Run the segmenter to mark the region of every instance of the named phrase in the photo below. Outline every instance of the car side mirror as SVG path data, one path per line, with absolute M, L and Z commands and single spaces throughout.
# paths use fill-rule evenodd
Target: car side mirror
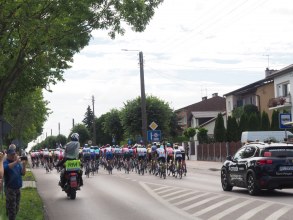
M 226 160 L 231 161 L 232 161 L 232 156 L 230 155 L 229 154 L 226 158 Z

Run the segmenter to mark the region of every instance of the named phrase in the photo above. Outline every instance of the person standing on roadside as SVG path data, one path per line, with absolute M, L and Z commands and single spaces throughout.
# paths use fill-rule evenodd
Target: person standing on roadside
M 0 153 L 0 193 L 2 191 L 3 179 L 4 174 L 3 163 L 4 155 L 1 151 Z
M 20 198 L 21 194 L 20 189 L 22 186 L 22 176 L 25 175 L 26 171 L 26 161 L 21 161 L 20 157 L 16 154 L 16 152 L 13 148 L 9 148 L 7 152 L 7 157 L 3 164 L 4 170 L 4 180 L 5 184 L 4 188 L 6 197 L 6 215 L 8 216 L 9 220 L 15 220 L 17 214 L 19 210 Z
M 187 143 L 185 151 L 188 161 L 189 159 L 189 145 Z

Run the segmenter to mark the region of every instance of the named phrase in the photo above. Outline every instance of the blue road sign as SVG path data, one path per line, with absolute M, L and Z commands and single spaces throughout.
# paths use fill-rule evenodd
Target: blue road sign
M 161 141 L 161 130 L 149 130 L 148 133 L 148 141 L 153 142 Z
M 280 113 L 279 116 L 279 128 L 282 129 L 292 128 L 292 125 L 286 125 L 285 123 L 291 122 L 291 114 L 289 113 Z

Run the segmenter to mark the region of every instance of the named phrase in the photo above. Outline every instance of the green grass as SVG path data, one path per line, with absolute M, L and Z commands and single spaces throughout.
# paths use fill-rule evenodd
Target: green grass
M 38 193 L 36 188 L 23 188 L 25 189 L 21 189 L 21 193 L 20 210 L 17 216 L 16 220 L 44 220 L 43 203 Z M 0 220 L 9 220 L 6 216 L 5 199 L 5 195 L 3 195 L 3 200 L 2 198 L 2 194 L 0 194 Z
M 22 177 L 23 181 L 36 181 L 34 176 L 32 172 L 30 171 L 26 171 L 26 172 L 25 176 Z

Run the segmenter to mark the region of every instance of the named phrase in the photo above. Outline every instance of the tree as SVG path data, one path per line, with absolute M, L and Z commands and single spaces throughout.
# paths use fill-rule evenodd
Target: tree
M 87 108 L 86 114 L 85 112 L 84 119 L 82 121 L 86 127 L 90 132 L 91 133 L 93 133 L 93 128 L 94 116 L 93 112 L 90 107 L 89 105 Z
M 241 137 L 242 132 L 247 131 L 248 131 L 248 117 L 246 113 L 244 113 L 243 115 L 242 113 L 239 123 L 239 139 L 240 141 Z
M 255 113 L 259 113 L 259 111 L 257 107 L 258 106 L 256 106 L 252 104 L 247 104 L 246 106 L 245 104 L 243 111 L 244 109 L 244 113 L 246 113 L 248 115 Z
M 244 113 L 244 108 L 242 105 L 241 107 L 237 107 L 232 110 L 232 117 L 236 118 L 236 121 L 239 122 L 241 117 Z
M 111 1 L 101 0 L 87 0 L 45 1 L 27 0 L 25 1 L 7 1 L 0 3 L 1 17 L 0 36 L 0 115 L 3 115 L 4 104 L 9 94 L 16 93 L 24 95 L 36 88 L 43 88 L 50 90 L 49 85 L 63 80 L 63 76 L 64 70 L 70 68 L 69 62 L 73 62 L 73 56 L 88 44 L 91 38 L 91 32 L 96 29 L 109 30 L 109 37 L 114 38 L 117 33 L 122 34 L 125 32 L 124 25 L 130 25 L 134 31 L 144 31 L 147 25 L 154 14 L 154 11 L 163 0 L 145 0 L 121 1 L 115 0 Z
M 227 125 L 227 131 L 226 135 L 227 139 L 228 142 L 232 142 L 232 141 L 236 142 L 240 140 L 239 137 L 239 130 L 237 122 L 235 117 L 228 116 Z
M 274 110 L 272 114 L 271 129 L 272 131 L 276 131 L 280 130 L 279 125 L 279 111 L 275 110 Z
M 168 103 L 165 102 L 156 97 L 152 96 L 146 96 L 146 105 L 147 119 L 149 123 L 154 122 L 159 125 L 157 129 L 162 131 L 162 134 L 164 134 L 164 138 L 166 139 L 170 138 L 170 134 L 171 130 L 170 128 L 171 120 L 173 116 L 173 112 Z M 141 100 L 139 96 L 138 98 L 128 101 L 124 104 L 124 108 L 121 111 L 121 121 L 126 134 L 124 135 L 131 137 L 135 137 L 141 135 L 142 126 L 141 107 Z
M 43 100 L 43 95 L 41 89 L 37 89 L 37 90 L 29 92 L 25 97 L 17 93 L 13 93 L 8 96 L 10 97 L 6 100 L 5 111 L 5 117 L 10 123 L 13 127 L 12 130 L 8 136 L 7 141 L 8 146 L 13 139 L 18 139 L 22 141 L 25 145 L 31 140 L 36 138 L 42 133 L 42 129 L 43 125 L 47 118 L 49 114 L 49 110 L 47 107 L 48 102 Z
M 249 115 L 248 122 L 248 131 L 259 131 L 260 129 L 260 120 L 257 114 L 255 113 L 253 113 Z
M 192 127 L 188 127 L 190 128 L 186 128 L 183 133 L 185 137 L 189 138 L 189 140 L 194 137 L 196 133 L 196 129 Z
M 114 139 L 116 144 L 119 144 L 123 139 L 123 129 L 120 118 L 120 113 L 117 109 L 113 109 L 109 111 L 111 112 L 106 113 L 105 116 L 105 120 L 103 124 L 103 129 L 106 134 L 110 136 Z
M 101 146 L 102 145 L 110 144 L 112 141 L 112 136 L 104 131 L 104 126 L 106 119 L 106 114 L 104 114 L 99 117 L 100 118 L 95 119 L 96 132 L 97 144 Z
M 222 142 L 226 141 L 226 131 L 224 123 L 223 117 L 221 113 L 220 112 L 217 116 L 215 123 L 214 132 L 214 138 L 216 142 Z
M 200 127 L 196 130 L 198 130 L 197 134 L 197 138 L 199 142 L 199 144 L 208 143 L 209 141 L 208 134 L 208 130 L 204 128 Z
M 90 139 L 90 134 L 88 130 L 84 124 L 76 124 L 71 130 L 70 134 L 68 138 L 69 139 L 70 139 L 70 135 L 73 133 L 78 133 L 79 135 L 79 141 L 81 145 L 82 146 L 87 143 Z
M 261 130 L 265 131 L 269 131 L 270 129 L 270 123 L 268 114 L 264 111 L 263 110 L 261 117 Z

